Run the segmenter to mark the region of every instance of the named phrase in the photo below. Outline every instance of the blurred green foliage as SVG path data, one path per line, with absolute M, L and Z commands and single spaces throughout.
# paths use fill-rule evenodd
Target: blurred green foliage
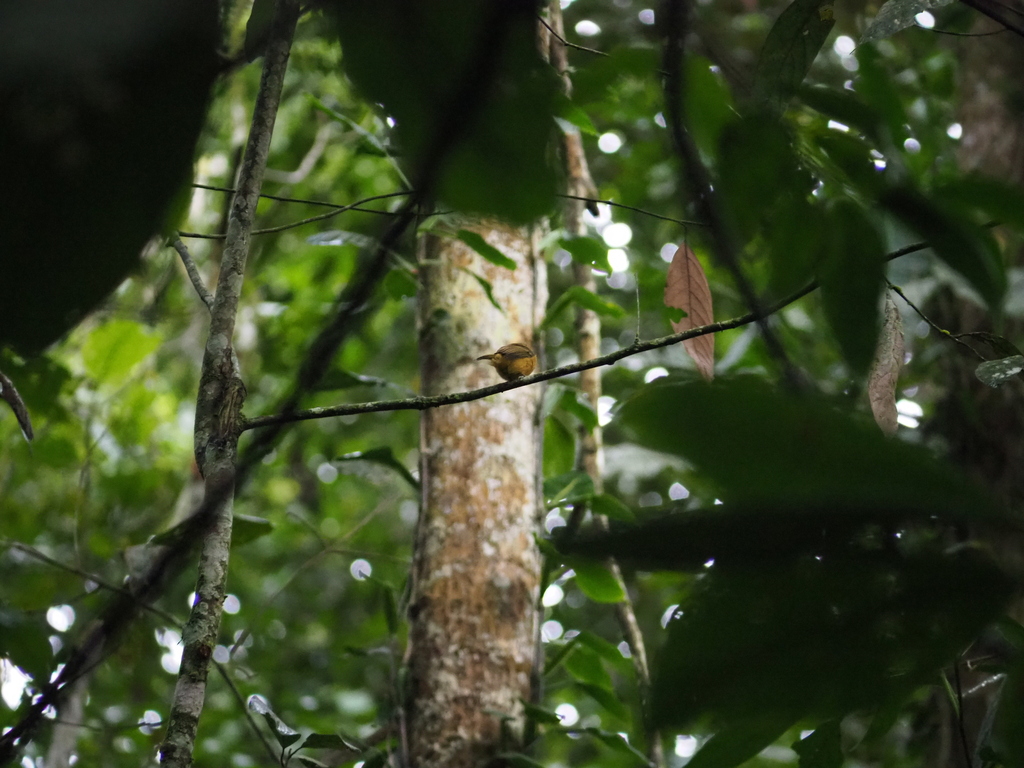
M 1018 575 L 987 556 L 987 542 L 1018 535 L 995 500 L 941 462 L 942 439 L 910 427 L 884 440 L 859 394 L 870 359 L 884 277 L 921 303 L 938 294 L 966 296 L 983 315 L 1021 319 L 1024 282 L 1009 258 L 1024 236 L 1024 192 L 998 181 L 960 174 L 955 162 L 956 55 L 919 27 L 842 54 L 836 35 L 853 40 L 870 15 L 861 4 L 795 3 L 697 4 L 694 21 L 698 46 L 687 62 L 684 113 L 742 249 L 743 269 L 759 292 L 776 300 L 818 278 L 823 287 L 771 318 L 790 358 L 821 395 L 781 393 L 771 385 L 778 367 L 751 325 L 717 335 L 719 385 L 702 385 L 680 347 L 654 349 L 602 370 L 605 397 L 596 412 L 581 401 L 574 377 L 548 384 L 544 413 L 545 539 L 550 579 L 544 599 L 545 695 L 527 711 L 539 734 L 521 764 L 631 766 L 642 764 L 645 714 L 665 727 L 666 745 L 707 744 L 691 764 L 838 766 L 845 757 L 884 766 L 918 765 L 926 748 L 911 732 L 948 664 L 999 615 Z M 640 2 L 577 0 L 564 9 L 569 40 L 600 52 L 569 49 L 574 94 L 567 103 L 533 46 L 534 21 L 527 5 L 441 4 L 343 3 L 306 15 L 298 27 L 264 191 L 293 201 L 262 199 L 253 244 L 235 339 L 252 415 L 266 414 L 291 386 L 309 344 L 404 196 L 374 200 L 326 219 L 294 224 L 366 198 L 408 191 L 410 174 L 438 152 L 438 204 L 525 221 L 546 213 L 557 231 L 557 131 L 580 126 L 600 197 L 642 210 L 601 206 L 586 238 L 549 237 L 551 305 L 543 330 L 546 367 L 574 360 L 574 306 L 601 313 L 603 352 L 670 332 L 662 302 L 668 258 L 685 241 L 710 265 L 710 234 L 685 196 L 663 118 L 656 12 Z M 0 369 L 15 381 L 34 419 L 37 439 L 27 446 L 10 412 L 0 409 L 0 654 L 7 665 L 0 727 L 10 725 L 104 600 L 108 587 L 122 584 L 141 545 L 174 526 L 196 501 L 191 430 L 207 317 L 171 248 L 140 248 L 160 226 L 187 166 L 195 138 L 169 117 L 206 122 L 193 151 L 196 182 L 231 188 L 259 79 L 258 62 L 219 78 L 204 113 L 206 80 L 181 62 L 188 46 L 164 46 L 159 64 L 173 86 L 151 87 L 117 131 L 100 122 L 86 180 L 64 187 L 60 170 L 6 141 L 0 152 L 18 160 L 0 203 L 5 249 L 0 271 Z M 391 743 L 366 744 L 400 703 L 405 628 L 400 610 L 417 511 L 418 416 L 402 411 L 300 423 L 264 459 L 237 501 L 249 538 L 239 534 L 228 585 L 232 596 L 216 655 L 233 687 L 212 679 L 197 745 L 202 760 L 243 768 L 270 760 L 245 717 L 247 700 L 264 737 L 277 746 L 341 749 L 348 763 L 383 764 Z M 82 765 L 136 766 L 155 748 L 168 711 L 179 628 L 162 615 L 143 612 L 111 659 L 91 674 L 78 753 Z M 390 270 L 308 406 L 393 399 L 418 389 L 415 250 L 411 235 L 391 255 Z M 943 358 L 960 354 L 900 301 L 911 355 L 899 389 L 929 419 L 945 386 Z M 639 621 L 655 660 L 655 709 L 645 713 L 610 603 L 622 597 L 600 557 L 621 556 Z M 607 447 L 604 493 L 573 469 L 579 428 L 601 422 Z M 577 551 L 562 555 L 557 529 L 582 502 L 614 520 L 611 537 L 581 537 Z M 984 754 L 1009 766 L 1021 755 L 1022 708 L 1002 707 Z M 223 232 L 227 193 L 196 187 L 182 231 Z M 713 265 L 708 273 L 718 321 L 747 313 L 726 272 Z M 157 607 L 184 622 L 193 578 L 187 573 L 171 583 Z M 214 283 L 221 240 L 185 237 L 206 282 Z M 1011 642 L 991 664 L 1019 692 L 1022 647 Z M 472 93 L 476 64 L 495 68 L 499 87 L 482 99 Z M 483 50 L 489 13 L 510 14 L 501 46 Z M 573 285 L 573 261 L 600 269 L 596 294 Z M 629 224 L 629 243 L 610 250 L 600 234 L 610 222 Z M 940 24 L 966 29 L 962 8 L 934 9 Z M 886 255 L 920 239 L 934 246 L 887 263 Z M 247 15 L 241 12 L 224 39 L 242 41 Z M 0 104 L 12 90 L 0 74 Z M 48 733 L 27 754 L 43 755 Z M 31 678 L 23 691 L 13 666 Z

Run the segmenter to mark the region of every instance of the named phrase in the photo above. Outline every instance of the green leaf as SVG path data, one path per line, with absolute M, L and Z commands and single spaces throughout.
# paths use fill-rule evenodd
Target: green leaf
M 544 422 L 544 436 L 543 469 L 545 477 L 561 476 L 571 471 L 574 463 L 575 455 L 575 435 L 559 419 L 550 415 Z
M 615 318 L 623 317 L 626 313 L 621 307 L 600 297 L 580 286 L 572 286 L 563 292 L 550 306 L 541 327 L 546 327 L 552 323 L 557 316 L 571 304 L 575 304 L 591 310 L 604 317 Z
M 415 490 L 419 490 L 420 485 L 418 481 L 400 461 L 395 457 L 391 448 L 385 446 L 363 451 L 349 453 L 337 457 L 332 461 L 341 463 L 355 461 L 366 461 L 386 467 L 395 471 Z
M 635 515 L 631 509 L 618 499 L 608 494 L 598 494 L 592 498 L 590 504 L 592 512 L 614 520 L 629 523 L 635 522 Z
M 572 565 L 575 572 L 575 581 L 580 590 L 589 598 L 595 602 L 612 604 L 622 602 L 626 596 L 620 583 L 606 566 L 597 563 L 578 561 L 574 561 Z
M 334 749 L 349 752 L 360 753 L 366 749 L 366 745 L 353 738 L 332 733 L 328 734 L 312 733 L 301 744 L 297 749 Z
M 244 46 L 244 53 L 247 61 L 251 61 L 260 55 L 269 33 L 276 3 L 272 0 L 254 0 L 246 26 Z
M 882 137 L 884 145 L 881 149 L 894 160 L 898 159 L 898 153 L 891 151 L 901 146 L 906 135 L 908 119 L 902 101 L 888 70 L 874 44 L 864 44 L 857 47 L 856 53 L 858 64 L 858 77 L 855 83 L 856 92 L 872 107 L 878 112 L 887 130 Z
M 760 54 L 755 77 L 754 89 L 759 99 L 780 110 L 800 85 L 834 25 L 833 5 L 832 0 L 795 0 L 781 14 L 771 29 Z
M 872 422 L 842 413 L 827 399 L 782 393 L 751 376 L 708 384 L 663 380 L 652 382 L 622 404 L 613 423 L 626 429 L 640 445 L 684 457 L 724 501 L 757 505 L 770 514 L 770 510 L 810 508 L 846 510 L 894 516 L 898 511 L 958 516 L 963 519 L 994 516 L 997 508 L 988 494 L 920 446 L 886 439 Z
M 3 13 L 4 61 L 0 78 L 5 108 L 0 111 L 0 144 L 5 175 L 19 181 L 0 194 L 0 229 L 4 236 L 3 277 L 0 281 L 0 347 L 11 344 L 23 354 L 34 355 L 64 335 L 136 269 L 145 243 L 161 231 L 179 190 L 191 180 L 195 145 L 207 118 L 207 101 L 212 83 L 222 70 L 216 51 L 221 40 L 217 5 L 203 0 L 154 0 L 145 3 L 84 5 L 27 5 Z
M 554 712 L 525 701 L 523 703 L 526 718 L 538 724 L 551 725 L 560 725 L 562 719 Z
M 719 146 L 720 136 L 724 128 L 736 118 L 731 95 L 727 84 L 722 75 L 713 69 L 712 63 L 704 57 L 693 55 L 686 57 L 686 86 L 684 94 L 684 113 L 686 117 L 686 124 L 701 152 L 708 158 L 714 157 Z
M 578 646 L 567 658 L 565 662 L 565 668 L 576 680 L 601 687 L 610 691 L 612 687 L 611 677 L 604 667 L 598 654 L 586 647 Z
M 495 215 L 522 225 L 551 210 L 557 178 L 546 157 L 560 85 L 555 71 L 540 59 L 536 44 L 536 21 L 531 7 L 514 3 L 481 4 L 471 0 L 455 0 L 440 11 L 432 5 L 410 5 L 402 0 L 333 0 L 330 4 L 344 52 L 343 64 L 350 80 L 369 102 L 382 105 L 384 112 L 395 120 L 395 131 L 414 182 L 419 187 L 424 170 L 435 176 L 439 200 L 460 211 Z
M 595 429 L 598 425 L 598 420 L 597 415 L 588 403 L 581 401 L 580 394 L 575 390 L 565 388 L 558 400 L 558 406 L 562 409 L 578 419 L 583 427 L 589 430 Z
M 592 736 L 617 753 L 630 756 L 638 760 L 642 765 L 649 766 L 650 762 L 649 758 L 641 752 L 629 744 L 625 737 L 617 733 L 602 730 L 598 728 L 589 727 L 577 729 L 566 729 L 567 731 L 577 733 L 584 733 Z
M 120 385 L 127 379 L 133 368 L 161 345 L 159 337 L 143 329 L 141 325 L 132 321 L 115 319 L 103 324 L 90 333 L 82 347 L 82 357 L 86 372 L 99 383 L 114 387 Z
M 587 113 L 579 106 L 560 94 L 557 100 L 557 112 L 556 120 L 566 124 L 561 126 L 568 133 L 576 129 L 583 134 L 597 137 L 599 133 Z
M 751 722 L 724 728 L 707 741 L 687 763 L 688 768 L 733 768 L 752 758 L 775 741 L 793 724 L 793 720 L 784 716 L 764 716 Z
M 250 710 L 263 716 L 280 746 L 286 748 L 301 738 L 301 734 L 288 725 L 274 712 L 265 698 L 258 695 L 251 695 L 246 703 Z
M 777 122 L 758 117 L 749 117 L 731 124 L 722 132 L 718 155 L 719 187 L 723 201 L 745 237 L 749 239 L 759 227 L 762 219 L 780 197 L 805 196 L 811 185 L 810 180 L 801 173 L 786 130 Z M 773 189 L 773 195 L 765 195 L 765 189 Z
M 383 279 L 383 287 L 392 299 L 399 300 L 404 298 L 416 296 L 418 287 L 416 278 L 409 270 L 402 268 L 392 268 Z
M 584 692 L 592 698 L 607 711 L 614 716 L 622 720 L 628 720 L 630 716 L 629 710 L 625 703 L 615 693 L 600 687 L 584 683 L 576 683 L 576 687 Z
M 579 236 L 570 238 L 562 238 L 558 240 L 558 245 L 570 253 L 574 261 L 578 263 L 588 265 L 610 274 L 612 270 L 608 262 L 608 249 L 604 242 L 592 237 Z
M 963 209 L 981 211 L 987 219 L 1013 227 L 1020 232 L 1024 232 L 1024 194 L 1020 187 L 994 179 L 977 175 L 973 175 L 962 178 L 951 180 L 937 186 L 934 190 L 935 197 L 946 205 Z
M 879 130 L 881 118 L 877 110 L 868 105 L 853 92 L 843 88 L 830 88 L 814 85 L 799 88 L 799 98 L 804 104 L 825 116 L 858 131 L 878 144 Z
M 1000 618 L 996 624 L 998 630 L 1009 643 L 1011 643 L 1018 652 L 1024 651 L 1024 626 L 1009 616 L 1005 616 Z
M 1002 359 L 983 362 L 975 369 L 975 374 L 980 381 L 991 387 L 1000 387 L 1016 376 L 1024 372 L 1024 356 L 1016 355 Z
M 263 518 L 241 514 L 234 514 L 232 518 L 232 528 L 231 545 L 232 549 L 242 546 L 270 533 L 275 529 L 272 522 Z
M 881 7 L 875 17 L 861 35 L 859 43 L 863 44 L 883 39 L 891 36 L 904 29 L 915 25 L 915 16 L 924 11 L 950 4 L 955 0 L 888 0 Z
M 543 488 L 546 501 L 549 507 L 588 501 L 594 496 L 594 486 L 593 481 L 587 473 L 577 470 L 573 470 L 561 475 L 555 476 L 544 480 Z
M 49 678 L 54 661 L 52 650 L 48 638 L 52 631 L 46 621 L 44 613 L 36 611 L 26 612 L 0 606 L 0 658 L 4 658 L 20 668 L 32 678 L 35 686 L 42 686 Z
M 516 269 L 516 262 L 505 255 L 495 247 L 489 244 L 479 233 L 464 229 L 460 229 L 457 234 L 457 238 L 471 248 L 487 261 L 497 266 L 512 270 Z
M 829 220 L 831 247 L 825 260 L 819 265 L 818 274 L 826 317 L 850 368 L 857 377 L 864 377 L 874 358 L 880 326 L 879 297 L 884 285 L 884 244 L 873 223 L 859 207 L 847 201 L 840 201 L 830 213 Z
M 494 297 L 492 284 L 486 279 L 467 268 L 459 267 L 476 280 L 488 300 L 493 307 L 504 314 L 504 310 Z
M 940 541 L 908 543 L 909 532 L 890 549 L 861 544 L 815 556 L 771 558 L 761 562 L 716 562 L 683 600 L 655 668 L 651 705 L 658 725 L 687 729 L 701 721 L 716 729 L 757 726 L 762 717 L 771 716 L 779 734 L 800 719 L 838 719 L 856 710 L 875 711 L 894 701 L 902 701 L 919 686 L 932 683 L 937 673 L 979 632 L 1000 614 L 1012 590 L 1010 581 L 979 548 L 946 549 Z
M 880 198 L 882 205 L 912 230 L 929 242 L 937 256 L 968 280 L 995 313 L 1001 309 L 1007 286 L 1006 277 L 997 248 L 988 232 L 961 218 L 952 211 L 908 188 L 894 188 Z
M 793 750 L 799 755 L 799 768 L 841 768 L 843 761 L 843 756 L 841 745 L 839 721 L 833 720 L 821 725 L 810 734 L 792 745 Z

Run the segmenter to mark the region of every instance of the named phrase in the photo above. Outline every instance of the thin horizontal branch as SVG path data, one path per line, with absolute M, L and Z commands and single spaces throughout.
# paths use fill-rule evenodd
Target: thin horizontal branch
M 355 210 L 388 215 L 392 212 L 379 211 L 359 208 L 363 204 L 376 200 L 408 195 L 409 191 L 401 191 L 369 197 L 348 205 L 340 206 L 329 212 L 287 224 L 269 228 L 253 230 L 250 235 L 259 235 L 275 233 L 323 220 L 332 218 L 346 211 Z M 206 239 L 225 239 L 227 234 L 207 234 L 178 231 L 179 237 L 184 237 Z
M 364 210 L 364 212 L 391 214 L 393 212 L 384 212 L 372 209 L 361 209 L 352 207 L 367 201 L 359 201 L 353 204 L 342 204 L 319 200 L 281 196 L 264 193 L 260 193 L 259 197 L 270 200 L 326 207 L 334 209 L 355 210 Z M 237 192 L 236 188 L 196 183 L 190 184 L 194 188 L 233 194 Z M 402 192 L 389 193 L 387 196 L 413 195 L 412 189 Z
M 707 223 L 689 220 L 679 219 L 658 214 L 636 207 L 604 199 L 579 196 L 568 194 L 559 194 L 558 196 L 563 198 L 608 205 L 614 207 L 625 209 L 640 213 L 653 218 L 673 222 L 685 226 L 690 226 L 709 227 Z
M 329 406 L 262 416 L 246 420 L 241 431 L 257 429 L 288 423 L 349 415 L 404 410 L 423 410 L 477 400 L 491 395 L 574 374 L 581 371 L 613 364 L 622 359 L 650 350 L 674 345 L 684 340 L 745 326 L 758 320 L 757 316 L 752 312 L 732 319 L 699 327 L 683 332 L 645 341 L 640 341 L 600 357 L 551 369 L 518 379 L 464 392 L 442 395 Z M 803 288 L 767 308 L 765 317 L 772 315 L 819 288 L 817 281 L 812 281 Z M 889 261 L 931 247 L 928 243 L 920 242 L 909 245 L 887 254 L 885 260 Z

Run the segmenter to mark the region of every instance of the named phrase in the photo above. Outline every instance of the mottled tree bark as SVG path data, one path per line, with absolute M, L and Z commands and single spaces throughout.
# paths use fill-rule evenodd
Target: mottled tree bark
M 516 749 L 523 718 L 522 700 L 528 700 L 535 652 L 540 556 L 534 538 L 543 504 L 538 492 L 540 387 L 525 387 L 482 400 L 426 411 L 421 422 L 422 509 L 416 536 L 410 614 L 410 687 L 407 711 L 409 764 L 417 768 L 466 768 L 481 766 L 500 751 Z M 422 388 L 425 394 L 459 391 L 497 381 L 496 371 L 476 358 L 511 342 L 534 345 L 534 332 L 546 302 L 546 274 L 535 233 L 491 222 L 466 225 L 517 263 L 515 271 L 489 264 L 458 240 L 427 235 L 421 244 L 419 321 Z M 474 275 L 489 281 L 500 310 L 491 304 Z

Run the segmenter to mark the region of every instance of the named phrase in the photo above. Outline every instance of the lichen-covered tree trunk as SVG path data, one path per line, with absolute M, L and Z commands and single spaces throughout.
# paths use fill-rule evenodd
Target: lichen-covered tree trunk
M 536 641 L 540 557 L 534 537 L 540 515 L 538 428 L 541 388 L 534 385 L 464 404 L 425 411 L 421 424 L 422 504 L 415 545 L 410 620 L 410 685 L 407 715 L 409 763 L 416 768 L 468 768 L 482 765 L 501 750 L 515 749 L 523 718 L 522 700 L 529 700 Z M 494 266 L 458 240 L 427 235 L 420 248 L 420 350 L 423 393 L 430 395 L 471 389 L 500 381 L 492 367 L 475 359 L 507 343 L 520 342 L 535 346 L 534 334 L 546 302 L 546 276 L 535 233 L 489 221 L 465 225 L 517 263 L 515 270 Z M 477 277 L 489 282 L 496 308 L 486 295 Z

